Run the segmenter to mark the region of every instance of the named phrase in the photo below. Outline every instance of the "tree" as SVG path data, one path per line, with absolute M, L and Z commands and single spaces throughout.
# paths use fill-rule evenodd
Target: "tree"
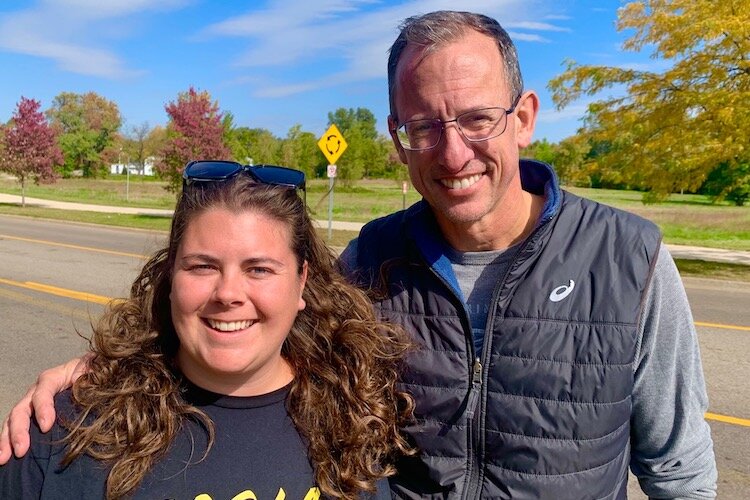
M 22 193 L 22 206 L 25 206 L 25 188 L 28 180 L 32 179 L 36 184 L 46 181 L 55 181 L 54 166 L 63 164 L 63 155 L 57 143 L 57 134 L 40 110 L 41 102 L 21 97 L 9 125 L 2 134 L 2 144 L 0 148 L 0 170 L 15 176 L 20 184 Z
M 277 164 L 282 163 L 280 156 L 281 140 L 276 137 L 268 130 L 261 128 L 257 128 L 237 127 L 231 131 L 232 140 L 231 143 L 234 157 L 243 162 L 258 164 Z
M 64 92 L 55 97 L 52 107 L 46 113 L 53 126 L 59 131 L 59 142 L 64 154 L 65 162 L 62 170 L 63 176 L 69 176 L 78 169 L 84 177 L 92 177 L 108 171 L 108 163 L 117 156 L 116 146 L 117 132 L 121 126 L 121 117 L 117 105 L 93 92 L 82 94 Z
M 170 119 L 167 128 L 167 137 L 160 160 L 156 164 L 156 170 L 160 177 L 168 182 L 166 189 L 173 192 L 178 192 L 181 186 L 182 179 L 181 175 L 185 165 L 190 161 L 204 159 L 223 160 L 231 158 L 231 152 L 224 142 L 224 127 L 222 121 L 222 114 L 219 110 L 218 103 L 212 101 L 208 91 L 198 92 L 191 86 L 188 91 L 179 94 L 176 102 L 170 102 L 164 107 Z
M 296 124 L 289 129 L 287 136 L 282 142 L 281 147 L 281 159 L 283 165 L 298 169 L 304 171 L 307 177 L 311 178 L 315 176 L 317 170 L 325 167 L 326 163 L 319 150 L 316 136 L 310 132 L 303 132 L 300 124 Z
M 152 130 L 147 121 L 138 125 L 132 126 L 127 131 L 123 139 L 123 145 L 122 149 L 129 159 L 137 165 L 141 175 L 144 173 L 146 160 L 147 158 L 156 154 L 157 150 L 153 148 L 154 144 L 149 140 Z
M 739 163 L 734 165 L 730 165 L 726 163 L 721 163 L 709 174 L 707 179 L 700 191 L 707 194 L 717 201 L 725 199 L 733 203 L 737 206 L 742 206 L 750 200 L 750 163 Z
M 588 142 L 580 136 L 571 136 L 556 144 L 549 142 L 545 139 L 535 141 L 522 151 L 523 156 L 535 159 L 552 165 L 561 183 L 587 186 L 591 186 L 592 163 L 589 155 L 591 148 Z
M 339 179 L 349 185 L 363 177 L 370 177 L 374 170 L 382 169 L 388 162 L 388 150 L 385 146 L 385 142 L 379 139 L 379 135 L 376 129 L 376 120 L 373 113 L 366 108 L 349 109 L 339 108 L 334 112 L 328 114 L 329 124 L 335 124 L 344 137 L 348 145 L 346 151 L 337 162 L 338 169 L 337 174 Z
M 560 109 L 584 94 L 595 95 L 614 86 L 625 86 L 625 95 L 607 97 L 590 104 L 582 133 L 593 143 L 608 143 L 608 151 L 597 158 L 605 172 L 619 172 L 622 182 L 646 190 L 645 201 L 658 201 L 679 190 L 697 190 L 718 165 L 727 164 L 726 175 L 743 170 L 734 167 L 749 163 L 750 155 L 747 146 L 750 142 L 750 8 L 745 0 L 644 0 L 629 3 L 618 11 L 617 30 L 634 30 L 634 34 L 622 45 L 625 50 L 638 51 L 648 47 L 653 49 L 652 57 L 671 62 L 671 67 L 662 73 L 614 67 L 583 65 L 568 60 L 566 70 L 548 84 L 554 101 Z

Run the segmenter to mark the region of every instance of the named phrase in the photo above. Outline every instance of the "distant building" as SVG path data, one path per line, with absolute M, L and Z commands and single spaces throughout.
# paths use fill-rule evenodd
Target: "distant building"
M 110 169 L 110 174 L 125 174 L 127 169 L 130 175 L 137 175 L 154 176 L 154 169 L 155 157 L 147 157 L 143 166 L 143 171 L 141 171 L 141 166 L 133 163 L 123 164 L 120 163 L 116 164 L 111 164 Z

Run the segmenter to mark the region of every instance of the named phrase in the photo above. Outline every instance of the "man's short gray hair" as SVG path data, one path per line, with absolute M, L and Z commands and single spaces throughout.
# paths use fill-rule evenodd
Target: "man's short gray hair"
M 388 67 L 388 86 L 391 117 L 398 121 L 395 105 L 396 77 L 397 65 L 405 48 L 409 43 L 424 46 L 426 51 L 434 50 L 463 36 L 471 29 L 496 40 L 503 64 L 506 82 L 510 91 L 510 103 L 523 92 L 523 83 L 520 71 L 516 49 L 508 34 L 496 20 L 482 14 L 454 11 L 436 11 L 426 14 L 407 18 L 401 25 L 399 35 L 389 50 Z

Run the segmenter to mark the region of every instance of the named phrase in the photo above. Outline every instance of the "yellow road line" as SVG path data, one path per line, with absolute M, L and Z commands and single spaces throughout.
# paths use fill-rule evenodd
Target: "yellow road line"
M 109 304 L 113 299 L 109 297 L 92 294 L 83 292 L 79 292 L 62 288 L 31 282 L 21 282 L 0 278 L 0 283 L 23 288 L 37 291 L 63 297 L 76 299 L 83 301 L 101 304 Z
M 725 329 L 737 330 L 750 331 L 750 327 L 746 326 L 732 325 L 712 323 L 695 321 L 694 323 L 696 326 L 716 328 Z
M 713 420 L 731 424 L 743 426 L 750 427 L 750 419 L 745 419 L 734 417 L 717 414 L 707 412 L 704 417 L 708 420 Z
M 0 234 L 0 238 L 48 245 L 74 249 L 121 256 L 132 257 L 140 259 L 146 259 L 148 256 L 132 253 L 115 251 L 97 248 L 62 243 L 51 241 L 26 238 Z

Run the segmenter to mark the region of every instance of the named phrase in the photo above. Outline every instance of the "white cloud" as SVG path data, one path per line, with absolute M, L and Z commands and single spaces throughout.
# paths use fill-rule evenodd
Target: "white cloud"
M 123 60 L 112 51 L 101 47 L 103 42 L 94 38 L 103 21 L 113 23 L 122 18 L 143 11 L 163 10 L 178 7 L 185 4 L 187 0 L 42 0 L 36 5 L 28 9 L 0 15 L 0 50 L 51 59 L 63 70 L 80 74 L 113 79 L 132 77 L 143 72 L 127 68 Z
M 248 38 L 248 48 L 234 59 L 235 66 L 252 68 L 297 65 L 300 69 L 295 82 L 259 87 L 254 92 L 258 97 L 281 96 L 384 76 L 386 70 L 387 50 L 397 33 L 397 27 L 405 17 L 436 10 L 456 8 L 454 0 L 413 0 L 393 5 L 367 0 L 324 0 L 313 2 L 306 0 L 273 0 L 266 8 L 231 18 L 209 26 L 199 36 L 205 38 L 229 36 Z M 463 0 L 461 10 L 481 12 L 498 19 L 508 28 L 512 28 L 511 36 L 516 40 L 538 43 L 549 42 L 538 32 L 569 31 L 550 22 L 537 22 L 538 12 L 533 2 L 518 0 Z M 301 68 L 310 61 L 321 61 L 325 64 L 335 60 L 337 66 L 326 76 L 311 76 Z

